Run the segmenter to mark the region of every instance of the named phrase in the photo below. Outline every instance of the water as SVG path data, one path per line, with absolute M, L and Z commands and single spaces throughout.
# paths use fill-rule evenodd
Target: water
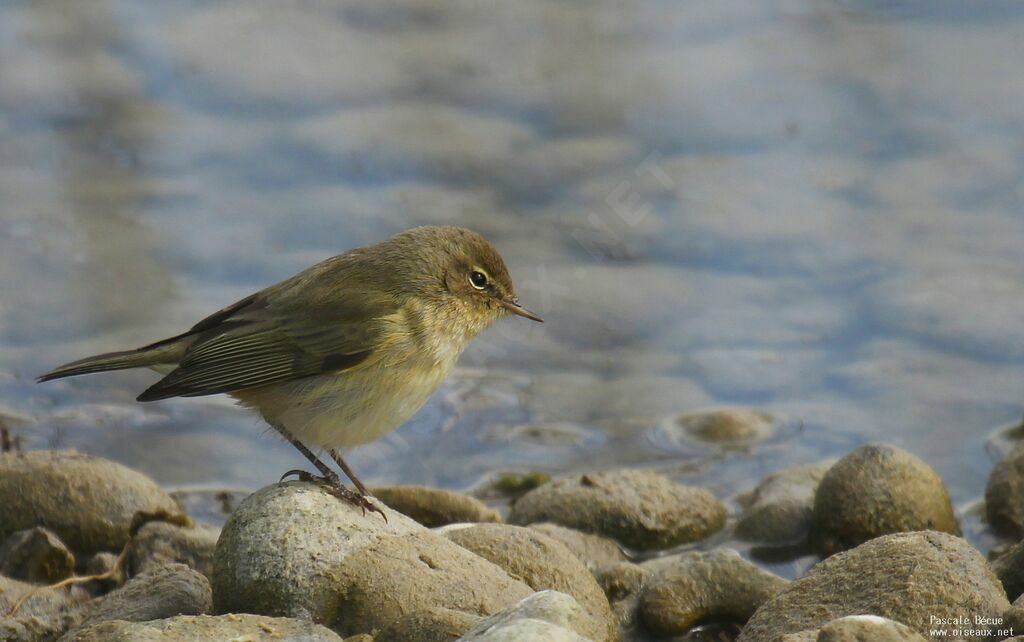
M 892 442 L 924 458 L 944 476 L 971 541 L 985 551 L 994 543 L 976 508 L 994 459 L 1008 446 L 1003 432 L 1024 414 L 1024 118 L 1024 7 L 1015 2 L 552 2 L 478 3 L 411 0 L 277 3 L 15 2 L 0 4 L 0 408 L 25 447 L 76 447 L 138 467 L 170 488 L 263 486 L 304 461 L 245 412 L 221 397 L 135 404 L 134 397 L 157 378 L 149 372 L 117 373 L 36 385 L 34 376 L 66 360 L 174 335 L 213 310 L 333 254 L 419 224 L 458 224 L 478 230 L 500 247 L 526 304 L 548 321 L 504 320 L 473 345 L 441 392 L 406 427 L 350 457 L 365 481 L 467 488 L 502 470 L 570 471 L 617 466 L 650 466 L 730 500 L 770 471 L 838 456 L 865 442 Z M 684 440 L 667 428 L 678 415 L 719 406 L 754 408 L 775 416 L 772 433 L 739 449 Z M 789 576 L 799 569 L 783 563 L 770 566 Z

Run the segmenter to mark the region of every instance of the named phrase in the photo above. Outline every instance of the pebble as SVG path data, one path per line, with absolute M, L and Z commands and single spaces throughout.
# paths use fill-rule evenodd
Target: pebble
M 43 527 L 34 528 L 15 532 L 8 536 L 0 545 L 0 575 L 23 580 L 33 583 L 50 584 L 66 578 L 73 574 L 75 566 L 75 557 L 55 533 Z
M 523 525 L 548 522 L 611 538 L 628 547 L 638 550 L 662 549 L 702 539 L 721 529 L 725 522 L 726 508 L 708 490 L 679 484 L 651 470 L 624 469 L 615 471 L 588 473 L 555 479 L 522 496 L 513 504 L 509 522 Z
M 827 461 L 821 463 L 797 466 L 770 475 L 760 482 L 754 490 L 738 500 L 744 507 L 735 527 L 735 534 L 742 540 L 773 546 L 781 546 L 801 543 L 809 537 L 813 518 L 815 495 L 821 479 L 835 462 Z
M 875 615 L 901 622 L 925 636 L 934 625 L 930 618 L 975 617 L 999 617 L 1010 607 L 1001 585 L 982 556 L 961 538 L 933 531 L 885 535 L 823 560 L 759 608 L 745 625 L 737 642 L 774 642 L 784 635 L 820 628 L 835 619 L 850 615 Z M 958 639 L 981 639 L 964 636 Z
M 708 620 L 746 622 L 760 606 L 787 586 L 789 581 L 765 571 L 745 560 L 736 552 L 728 549 L 717 549 L 709 552 L 691 552 L 672 557 L 671 561 L 659 560 L 658 569 L 645 583 L 640 595 L 638 615 L 648 629 L 660 636 L 683 635 L 699 622 Z
M 617 629 L 606 595 L 581 560 L 559 541 L 534 529 L 504 524 L 479 524 L 470 527 L 447 529 L 444 534 L 457 544 L 499 566 L 511 576 L 524 582 L 536 591 L 551 589 L 570 595 L 586 610 L 590 618 L 581 621 L 586 624 L 578 632 L 599 642 L 617 638 Z
M 52 530 L 76 555 L 87 555 L 101 550 L 119 551 L 128 540 L 130 523 L 137 512 L 157 513 L 161 512 L 176 513 L 179 509 L 171 497 L 146 476 L 114 462 L 71 450 L 0 454 L 0 538 L 5 538 L 17 531 L 42 526 Z
M 153 567 L 174 563 L 185 564 L 208 578 L 212 577 L 214 550 L 221 530 L 207 525 L 182 526 L 162 521 L 152 521 L 142 526 L 131 540 L 128 549 L 127 565 L 129 574 L 134 575 Z
M 868 445 L 857 449 L 840 459 L 822 478 L 815 497 L 812 538 L 817 549 L 825 555 L 851 548 L 869 540 L 890 533 L 933 530 L 959 535 L 960 531 L 945 484 L 936 472 L 922 460 L 904 450 L 888 445 Z
M 372 494 L 383 503 L 429 528 L 433 528 L 455 523 L 503 522 L 500 514 L 477 499 L 456 491 L 412 485 L 395 485 L 370 488 Z
M 551 590 L 533 594 L 512 607 L 483 620 L 456 642 L 594 642 L 578 633 L 582 622 L 589 617 L 583 608 L 571 596 Z

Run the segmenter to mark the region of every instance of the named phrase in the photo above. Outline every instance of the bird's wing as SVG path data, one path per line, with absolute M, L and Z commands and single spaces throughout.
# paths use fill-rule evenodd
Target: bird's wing
M 371 360 L 388 320 L 398 313 L 398 304 L 379 292 L 355 291 L 344 297 L 349 303 L 337 300 L 340 295 L 323 297 L 312 291 L 302 305 L 297 305 L 292 291 L 283 297 L 269 289 L 205 319 L 187 334 L 192 340 L 176 369 L 138 396 L 138 401 L 149 401 L 178 396 L 201 396 L 235 391 L 324 373 L 348 370 Z

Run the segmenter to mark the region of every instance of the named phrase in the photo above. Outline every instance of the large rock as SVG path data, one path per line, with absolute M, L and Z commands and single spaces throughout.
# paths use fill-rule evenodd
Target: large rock
M 46 528 L 37 527 L 12 533 L 0 546 L 0 575 L 35 583 L 50 584 L 66 578 L 73 574 L 75 566 L 75 557 L 55 534 Z
M 451 490 L 412 485 L 396 485 L 392 486 L 379 486 L 371 489 L 372 494 L 383 503 L 429 528 L 459 523 L 502 522 L 500 514 L 473 497 Z
M 106 622 L 75 631 L 73 635 L 60 642 L 297 642 L 343 642 L 341 637 L 323 626 L 301 619 L 277 618 L 248 614 L 231 614 L 219 616 L 182 616 L 143 622 L 114 621 Z
M 847 549 L 885 534 L 926 530 L 934 530 L 959 535 L 960 531 L 947 490 L 942 480 L 930 466 L 904 450 L 889 445 L 868 445 L 855 450 L 838 461 L 823 477 L 815 496 L 813 537 L 817 548 L 825 554 Z
M 988 481 L 985 492 L 985 504 L 988 521 L 994 530 L 1005 535 L 1019 538 L 1024 536 L 1024 443 L 1020 443 L 1004 458 L 996 464 Z
M 606 596 L 584 564 L 567 547 L 557 540 L 533 529 L 505 524 L 482 524 L 469 527 L 447 529 L 444 534 L 456 543 L 499 566 L 513 577 L 524 582 L 536 591 L 555 590 L 572 596 L 592 616 L 584 621 L 579 633 L 600 642 L 617 638 L 617 628 Z
M 583 608 L 568 595 L 550 590 L 534 594 L 510 608 L 481 621 L 457 642 L 593 642 L 577 633 L 588 616 Z
M 787 586 L 789 581 L 765 571 L 745 560 L 737 552 L 727 549 L 718 549 L 708 552 L 689 552 L 674 557 L 670 563 L 661 562 L 653 576 L 647 579 L 640 595 L 639 614 L 647 628 L 661 636 L 682 635 L 699 622 L 708 620 L 746 622 L 760 606 Z
M 76 554 L 83 555 L 102 550 L 120 550 L 128 540 L 130 523 L 137 512 L 160 513 L 178 513 L 178 508 L 172 498 L 147 477 L 112 461 L 72 451 L 33 451 L 25 453 L 0 453 L 0 538 L 5 538 L 16 531 L 43 526 L 53 531 Z
M 775 642 L 783 635 L 820 628 L 832 620 L 849 615 L 875 615 L 901 622 L 925 636 L 934 626 L 932 618 L 975 617 L 999 617 L 1010 607 L 1001 586 L 982 556 L 959 537 L 932 531 L 885 535 L 824 560 L 759 608 L 743 629 L 738 642 Z M 970 640 L 982 638 L 966 636 L 957 639 Z
M 807 540 L 812 525 L 815 494 L 822 478 L 835 462 L 828 461 L 820 463 L 798 466 L 777 472 L 767 477 L 750 493 L 739 499 L 744 508 L 736 525 L 735 532 L 740 539 L 772 546 L 781 546 L 801 543 Z
M 899 622 L 871 615 L 855 615 L 837 619 L 816 630 L 807 631 L 782 636 L 779 642 L 927 642 L 925 637 Z
M 725 524 L 726 508 L 707 490 L 681 485 L 654 471 L 627 469 L 576 475 L 556 479 L 522 496 L 512 507 L 510 522 L 523 525 L 541 522 L 551 522 L 586 532 L 607 536 L 631 548 L 640 550 L 668 548 L 679 544 L 702 539 L 719 530 Z
M 233 512 L 222 530 L 215 554 L 213 583 L 215 608 L 221 612 L 236 611 L 303 618 L 322 623 L 346 636 L 391 628 L 402 614 L 442 608 L 475 616 L 488 616 L 532 593 L 531 589 L 492 564 L 386 506 L 387 522 L 378 514 L 364 513 L 316 484 L 292 482 L 267 487 L 251 495 Z

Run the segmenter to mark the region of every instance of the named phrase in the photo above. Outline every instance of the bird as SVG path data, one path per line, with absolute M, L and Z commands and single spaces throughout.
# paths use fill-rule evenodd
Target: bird
M 541 318 L 521 305 L 503 258 L 481 234 L 457 226 L 425 226 L 408 229 L 376 244 L 356 248 L 317 263 L 293 276 L 252 294 L 204 318 L 183 333 L 134 349 L 105 353 L 67 363 L 37 377 L 38 383 L 78 375 L 132 368 L 151 368 L 164 376 L 136 398 L 141 403 L 173 398 L 226 394 L 257 413 L 314 466 L 320 475 L 293 469 L 284 474 L 320 484 L 363 511 L 384 512 L 369 501 L 370 493 L 341 456 L 398 428 L 421 407 L 445 379 L 466 347 L 479 333 L 501 318 L 512 314 L 542 323 Z M 322 459 L 326 453 L 356 487 L 351 491 Z

